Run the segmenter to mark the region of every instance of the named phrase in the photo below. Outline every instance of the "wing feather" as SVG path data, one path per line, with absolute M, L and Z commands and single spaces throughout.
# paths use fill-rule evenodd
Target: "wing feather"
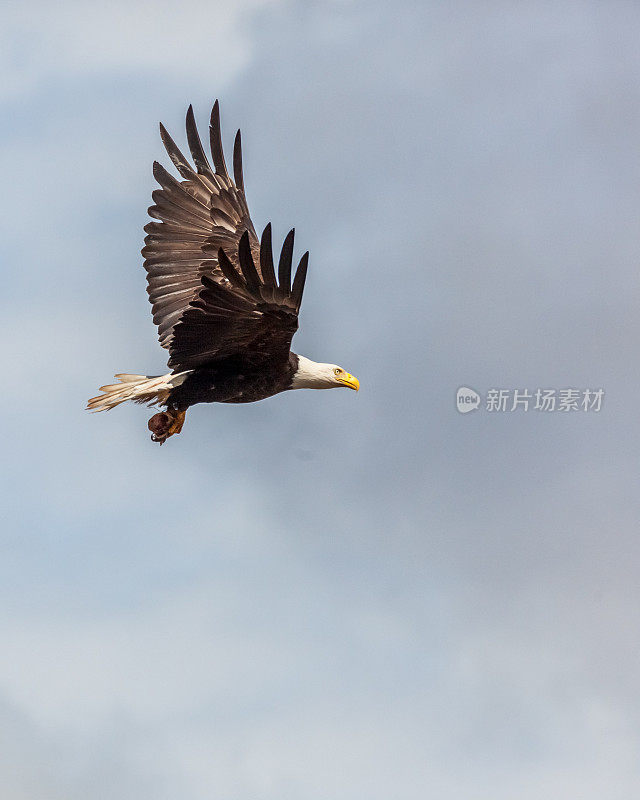
M 238 184 L 231 180 L 225 167 L 220 127 L 219 106 L 216 100 L 211 118 L 211 142 L 214 173 L 198 133 L 192 106 L 188 109 L 185 122 L 191 162 L 180 149 L 164 127 L 160 125 L 162 142 L 181 179 L 176 179 L 160 163 L 154 162 L 153 173 L 160 186 L 152 195 L 154 203 L 149 210 L 149 215 L 157 221 L 145 225 L 145 246 L 142 251 L 147 272 L 148 290 L 154 320 L 159 328 L 159 338 L 162 345 L 170 350 L 175 325 L 201 288 L 201 276 L 206 273 L 215 280 L 225 282 L 225 277 L 218 263 L 218 252 L 221 246 L 238 265 L 238 240 L 247 231 L 251 249 L 258 255 L 259 244 L 244 195 L 239 137 L 234 148 L 235 177 L 240 176 Z
M 239 246 L 239 261 L 243 276 L 246 282 L 247 287 L 250 292 L 255 294 L 260 292 L 260 279 L 252 257 L 248 233 L 245 231 L 240 239 Z
M 216 173 L 228 179 L 228 175 L 225 162 L 222 143 L 219 108 L 218 100 L 216 100 L 212 109 L 209 128 L 210 134 L 210 145 Z M 243 187 L 238 184 L 238 186 L 243 192 Z
M 166 130 L 162 123 L 160 123 L 160 133 L 163 144 L 171 160 L 181 176 L 187 180 L 191 180 L 194 174 L 194 172 L 188 161 L 177 146 L 172 138 Z
M 272 236 L 271 223 L 267 223 L 262 235 L 260 250 L 260 265 L 265 287 L 272 288 L 277 288 L 273 259 L 272 246 Z
M 160 132 L 165 149 L 180 177 L 176 178 L 156 161 L 153 166 L 153 174 L 160 188 L 154 190 L 149 215 L 155 219 L 145 226 L 145 245 L 142 251 L 147 273 L 147 289 L 161 344 L 170 351 L 169 366 L 189 369 L 226 356 L 242 353 L 259 360 L 288 358 L 291 339 L 297 328 L 297 319 L 307 269 L 308 253 L 302 257 L 291 288 L 293 230 L 287 235 L 280 255 L 277 281 L 272 252 L 271 225 L 266 226 L 260 243 L 250 217 L 245 195 L 240 130 L 236 134 L 233 151 L 233 181 L 227 171 L 222 144 L 219 105 L 216 100 L 211 113 L 209 136 L 211 163 L 208 158 L 199 135 L 192 106 L 187 109 L 185 126 L 191 161 L 184 155 L 161 123 Z
M 186 130 L 188 142 L 194 163 L 199 174 L 212 178 L 212 170 L 205 153 L 200 139 L 196 124 L 192 105 L 189 105 L 186 117 Z
M 278 279 L 280 288 L 286 291 L 290 291 L 290 286 L 292 263 L 292 258 L 294 241 L 295 229 L 290 230 L 285 239 L 281 252 L 278 269 Z
M 243 168 L 242 163 L 241 138 L 241 133 L 238 128 L 234 142 L 233 159 L 233 166 L 234 178 L 236 185 L 240 191 L 244 192 Z
M 309 250 L 302 257 L 297 268 L 294 280 L 291 294 L 295 307 L 297 313 L 300 307 L 306 279 L 309 255 Z
M 219 359 L 240 354 L 244 360 L 257 366 L 267 362 L 281 364 L 288 360 L 292 338 L 298 326 L 298 315 L 308 263 L 308 252 L 303 255 L 296 273 L 293 290 L 285 281 L 290 275 L 292 240 L 291 233 L 283 246 L 285 266 L 288 260 L 289 268 L 284 270 L 285 283 L 278 286 L 274 280 L 267 280 L 258 273 L 250 245 L 248 233 L 244 232 L 238 246 L 239 269 L 222 248 L 218 252 L 218 262 L 225 276 L 225 284 L 205 274 L 201 275 L 201 286 L 197 296 L 175 326 L 169 366 L 177 370 L 193 369 Z M 266 226 L 260 248 L 260 256 L 266 264 L 273 255 L 267 256 L 266 249 L 271 247 L 271 227 Z
M 233 264 L 227 256 L 224 250 L 221 247 L 218 252 L 218 262 L 227 280 L 232 285 L 240 287 L 240 286 L 244 287 L 245 284 Z

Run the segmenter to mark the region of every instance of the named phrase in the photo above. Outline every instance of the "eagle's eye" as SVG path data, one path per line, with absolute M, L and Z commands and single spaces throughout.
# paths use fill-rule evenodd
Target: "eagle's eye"
M 342 374 L 343 370 L 339 368 L 335 368 L 334 370 L 334 374 L 337 376 L 341 374 Z

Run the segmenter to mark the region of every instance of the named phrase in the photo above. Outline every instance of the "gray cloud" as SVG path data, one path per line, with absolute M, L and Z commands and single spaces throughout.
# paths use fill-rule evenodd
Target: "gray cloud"
M 427 791 L 442 798 L 621 798 L 637 794 L 637 504 L 637 309 L 639 79 L 638 12 L 631 4 L 485 5 L 356 3 L 247 5 L 238 11 L 195 4 L 192 24 L 165 6 L 147 36 L 145 4 L 121 7 L 119 24 L 101 30 L 96 51 L 81 47 L 93 24 L 69 3 L 64 40 L 77 43 L 56 60 L 57 40 L 39 14 L 42 48 L 13 70 L 15 86 L 3 95 L 0 165 L 5 179 L 2 249 L 6 269 L 4 432 L 8 511 L 0 581 L 7 660 L 0 667 L 0 689 L 7 701 L 0 736 L 15 745 L 0 765 L 11 800 L 31 797 L 170 798 L 422 798 Z M 159 118 L 180 138 L 184 108 L 193 100 L 202 121 L 215 94 L 220 94 L 226 140 L 242 125 L 247 188 L 256 226 L 272 220 L 277 237 L 296 224 L 298 249 L 313 256 L 297 351 L 341 363 L 361 378 L 360 394 L 295 392 L 246 408 L 198 407 L 190 411 L 183 435 L 160 450 L 147 441 L 145 412 L 137 407 L 90 417 L 81 410 L 86 397 L 115 370 L 158 371 L 165 363 L 151 325 L 138 253 L 152 184 L 150 160 L 162 156 L 156 125 Z M 463 383 L 474 387 L 603 386 L 608 393 L 600 415 L 456 414 L 453 393 Z

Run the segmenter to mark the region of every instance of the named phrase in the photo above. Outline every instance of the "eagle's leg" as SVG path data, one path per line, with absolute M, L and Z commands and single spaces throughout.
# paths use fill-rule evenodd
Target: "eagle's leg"
M 170 407 L 164 412 L 160 412 L 154 415 L 148 422 L 148 427 L 152 434 L 151 439 L 155 442 L 162 444 L 171 436 L 181 432 L 186 416 L 186 411 L 181 411 Z
M 169 436 L 176 434 L 180 434 L 186 417 L 186 410 L 182 411 L 176 410 L 174 420 L 170 429 Z

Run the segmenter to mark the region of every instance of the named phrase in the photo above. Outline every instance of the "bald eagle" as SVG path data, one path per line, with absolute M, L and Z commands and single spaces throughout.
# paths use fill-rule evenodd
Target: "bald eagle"
M 294 229 L 284 239 L 276 271 L 273 259 L 270 222 L 259 240 L 250 217 L 244 191 L 240 130 L 236 134 L 233 153 L 233 179 L 228 175 L 223 152 L 218 101 L 214 102 L 210 123 L 210 142 L 213 170 L 201 143 L 191 105 L 186 114 L 186 134 L 193 161 L 192 167 L 161 123 L 160 132 L 164 146 L 182 180 L 176 179 L 156 161 L 152 171 L 161 188 L 152 193 L 154 204 L 148 212 L 156 221 L 147 224 L 143 256 L 154 323 L 158 326 L 160 344 L 169 351 L 170 372 L 162 376 L 116 374 L 119 382 L 101 387 L 102 394 L 89 400 L 87 410 L 103 411 L 129 400 L 164 408 L 149 420 L 152 441 L 162 443 L 182 430 L 187 409 L 200 402 L 251 403 L 290 389 L 348 387 L 358 391 L 359 380 L 335 364 L 317 363 L 289 349 L 296 330 L 307 270 L 309 252 L 304 253 L 291 282 Z

